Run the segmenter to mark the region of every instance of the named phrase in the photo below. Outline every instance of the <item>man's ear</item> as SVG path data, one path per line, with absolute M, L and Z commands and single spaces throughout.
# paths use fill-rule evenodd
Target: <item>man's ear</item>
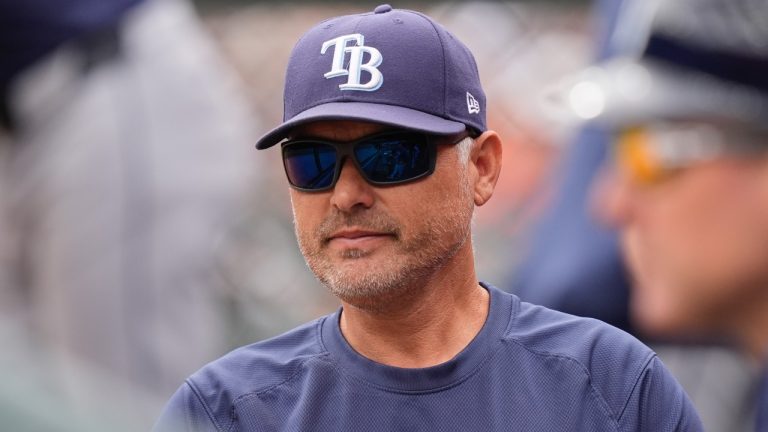
M 474 201 L 476 206 L 481 206 L 489 200 L 493 193 L 500 174 L 502 159 L 502 144 L 499 135 L 494 131 L 488 130 L 475 139 L 471 150 L 469 163 L 474 182 Z

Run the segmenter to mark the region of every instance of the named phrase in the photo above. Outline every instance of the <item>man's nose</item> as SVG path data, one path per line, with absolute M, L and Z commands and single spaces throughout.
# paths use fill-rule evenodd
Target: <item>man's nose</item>
M 363 177 L 353 162 L 348 157 L 343 163 L 339 177 L 332 191 L 331 204 L 339 210 L 343 212 L 349 212 L 358 206 L 365 208 L 369 208 L 374 204 L 375 193 L 372 187 Z

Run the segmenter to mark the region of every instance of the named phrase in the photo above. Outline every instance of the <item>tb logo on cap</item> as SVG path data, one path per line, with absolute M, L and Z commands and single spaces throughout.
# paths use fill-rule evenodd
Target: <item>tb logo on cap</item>
M 378 49 L 364 45 L 364 36 L 360 34 L 348 34 L 324 42 L 321 49 L 321 55 L 325 54 L 329 47 L 334 47 L 331 70 L 323 75 L 327 79 L 339 76 L 348 75 L 347 83 L 339 85 L 340 90 L 374 91 L 380 88 L 383 82 L 383 74 L 376 68 L 381 64 L 383 57 Z M 360 84 L 361 74 L 363 70 L 369 73 L 371 77 L 367 83 Z M 344 68 L 344 62 L 347 52 L 350 56 L 348 70 Z M 364 53 L 368 53 L 370 57 L 367 63 L 363 63 Z M 354 46 L 348 46 L 348 42 L 355 42 Z

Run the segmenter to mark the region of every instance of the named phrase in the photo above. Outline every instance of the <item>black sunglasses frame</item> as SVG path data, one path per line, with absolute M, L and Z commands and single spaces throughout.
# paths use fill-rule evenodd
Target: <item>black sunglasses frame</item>
M 441 136 L 412 131 L 391 130 L 363 137 L 354 141 L 338 142 L 317 138 L 300 138 L 283 142 L 281 148 L 284 169 L 289 182 L 292 188 L 305 192 L 323 192 L 334 188 L 340 175 L 345 160 L 349 157 L 362 177 L 370 184 L 377 186 L 392 186 L 412 182 L 426 177 L 434 173 L 437 157 L 437 145 L 442 143 L 449 138 L 454 138 L 449 143 L 454 145 L 470 135 L 467 132 L 452 136 Z M 417 136 L 427 145 L 428 169 L 423 173 L 416 176 L 394 181 L 375 181 L 369 178 L 361 166 L 354 153 L 355 147 L 359 144 L 378 139 L 385 138 L 391 136 Z M 336 155 L 333 178 L 328 186 L 317 188 L 306 188 L 297 186 L 291 181 L 286 162 L 286 151 L 294 146 L 307 144 L 326 145 L 334 148 Z

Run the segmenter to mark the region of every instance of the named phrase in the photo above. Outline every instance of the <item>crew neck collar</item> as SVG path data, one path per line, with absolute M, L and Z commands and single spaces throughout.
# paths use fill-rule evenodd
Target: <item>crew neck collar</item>
M 476 372 L 498 347 L 511 316 L 513 297 L 488 284 L 482 282 L 479 284 L 489 292 L 489 311 L 484 324 L 478 333 L 467 346 L 452 359 L 438 365 L 424 368 L 403 368 L 385 365 L 369 359 L 356 352 L 342 335 L 339 324 L 342 309 L 327 317 L 322 324 L 322 342 L 334 361 L 347 373 L 374 386 L 395 392 L 415 393 L 435 391 L 458 384 Z

